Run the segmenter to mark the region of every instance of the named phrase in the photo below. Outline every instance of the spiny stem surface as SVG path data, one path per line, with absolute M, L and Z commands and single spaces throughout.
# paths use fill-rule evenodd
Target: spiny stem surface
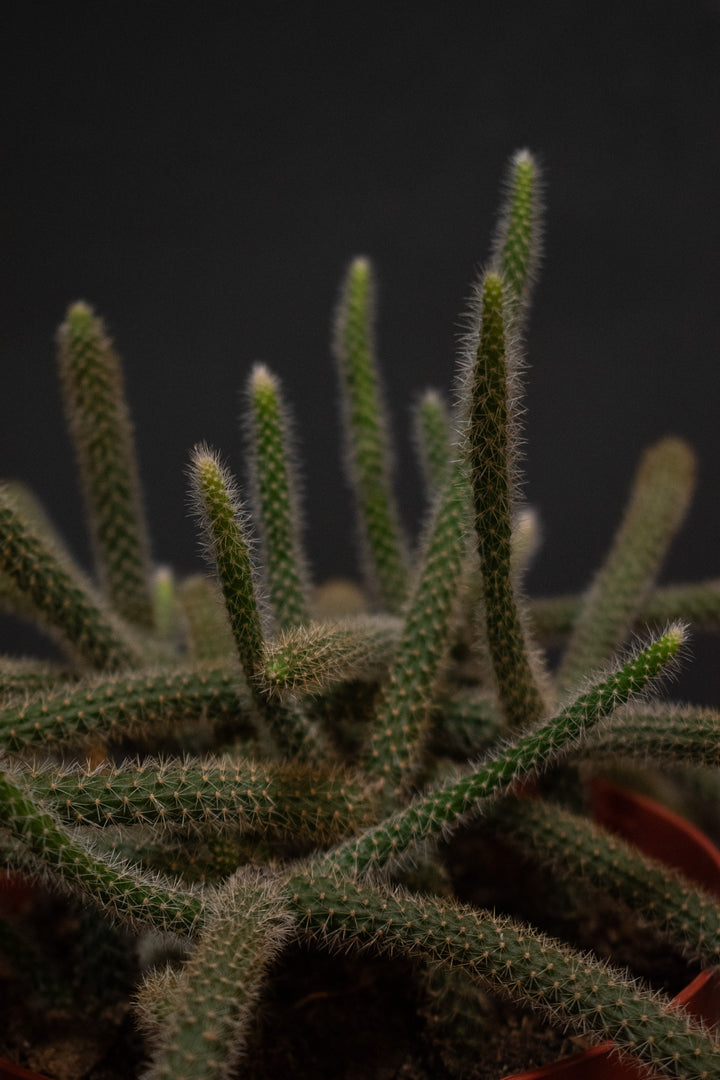
M 412 801 L 406 808 L 319 858 L 319 867 L 331 867 L 358 876 L 398 859 L 418 844 L 447 833 L 462 820 L 480 811 L 483 801 L 519 780 L 542 773 L 548 765 L 578 746 L 591 728 L 635 695 L 642 692 L 676 655 L 686 637 L 682 627 L 673 627 L 664 635 L 654 640 L 620 668 L 598 681 L 552 718 L 497 752 L 495 756 L 459 780 L 449 782 Z
M 512 479 L 513 459 L 516 453 L 513 443 L 515 422 L 512 415 L 513 403 L 509 400 L 502 280 L 495 274 L 486 274 L 482 286 L 482 308 L 477 351 L 469 385 L 470 404 L 467 428 L 467 442 L 476 529 L 484 593 L 487 640 L 500 699 L 509 727 L 533 723 L 543 714 L 545 705 L 530 659 L 525 629 L 514 591 L 511 558 Z
M 60 376 L 67 418 L 82 482 L 99 576 L 109 600 L 116 611 L 130 621 L 149 628 L 153 625 L 148 533 L 140 495 L 140 486 L 132 428 L 125 398 L 121 365 L 102 324 L 87 304 L 80 302 L 71 306 L 58 334 Z
M 689 447 L 679 438 L 666 438 L 649 448 L 642 457 L 633 485 L 624 517 L 603 567 L 597 575 L 582 605 L 556 681 L 560 689 L 571 686 L 588 671 L 607 661 L 625 638 L 634 618 L 651 586 L 671 541 L 686 514 L 694 485 L 695 458 Z
M 467 483 L 464 469 L 458 464 L 450 475 L 429 532 L 418 579 L 409 603 L 401 638 L 386 680 L 373 724 L 365 759 L 366 771 L 383 778 L 386 791 L 399 795 L 401 786 L 409 781 L 418 765 L 429 718 L 434 686 L 449 643 L 451 616 L 460 581 L 463 558 L 466 549 Z
M 720 1045 L 705 1028 L 674 1012 L 669 999 L 648 992 L 624 973 L 508 919 L 449 900 L 426 900 L 397 890 L 393 893 L 370 884 L 339 881 L 333 877 L 297 874 L 287 884 L 287 893 L 300 925 L 311 940 L 318 940 L 338 950 L 368 948 L 421 958 L 429 965 L 447 964 L 470 975 L 484 987 L 518 1005 L 541 1013 L 552 1024 L 577 1035 L 588 1035 L 595 1044 L 612 1039 L 620 1052 L 635 1057 L 675 1080 L 712 1080 L 720 1066 Z
M 309 591 L 305 557 L 300 544 L 299 498 L 293 460 L 289 420 L 281 394 L 279 380 L 263 365 L 257 364 L 251 374 L 248 391 L 248 425 L 252 437 L 251 454 L 253 482 L 258 506 L 257 518 L 263 538 L 270 600 L 278 628 L 302 625 L 309 620 L 307 599 Z
M 109 613 L 103 611 L 101 605 L 65 565 L 59 557 L 17 512 L 11 499 L 0 487 L 0 571 L 12 577 L 15 587 L 28 596 L 33 606 L 40 612 L 43 623 L 52 629 L 86 667 L 108 670 L 131 666 L 139 661 L 136 649 Z
M 339 305 L 333 351 L 338 365 L 345 423 L 346 455 L 360 516 L 367 573 L 374 584 L 385 609 L 391 613 L 398 613 L 407 593 L 405 542 L 402 538 L 398 512 L 392 492 L 389 437 L 384 416 L 372 329 L 373 310 L 373 287 L 371 267 L 367 259 L 357 258 L 350 264 Z

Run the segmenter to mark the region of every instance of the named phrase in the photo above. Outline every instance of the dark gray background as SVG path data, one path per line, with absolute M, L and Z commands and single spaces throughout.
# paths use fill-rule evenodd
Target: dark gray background
M 578 588 L 591 576 L 613 532 L 637 457 L 645 444 L 671 430 L 690 438 L 702 461 L 697 500 L 666 574 L 683 579 L 720 574 L 718 379 L 719 345 L 720 4 L 704 0 L 587 4 L 574 0 L 492 3 L 439 4 L 198 4 L 16 4 L 4 19 L 3 164 L 0 187 L 3 242 L 0 346 L 5 382 L 0 401 L 1 473 L 31 482 L 86 565 L 90 560 L 55 376 L 53 336 L 68 303 L 82 296 L 105 315 L 124 360 L 157 559 L 184 571 L 200 565 L 183 475 L 190 447 L 202 438 L 221 449 L 241 478 L 245 467 L 237 421 L 241 388 L 252 361 L 262 359 L 282 377 L 296 416 L 305 468 L 308 545 L 318 577 L 355 571 L 354 535 L 338 449 L 335 379 L 329 356 L 330 320 L 345 262 L 359 251 L 375 258 L 380 284 L 378 338 L 396 436 L 398 486 L 409 529 L 416 529 L 422 506 L 410 434 L 408 403 L 428 384 L 444 390 L 452 385 L 459 321 L 475 271 L 487 255 L 500 179 L 511 151 L 526 144 L 542 157 L 547 178 L 547 248 L 529 334 L 526 494 L 542 516 L 545 544 L 530 578 L 536 594 Z

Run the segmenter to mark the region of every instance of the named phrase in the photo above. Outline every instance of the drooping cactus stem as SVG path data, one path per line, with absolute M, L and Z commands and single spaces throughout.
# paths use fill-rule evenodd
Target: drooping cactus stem
M 202 917 L 203 903 L 199 894 L 178 888 L 154 875 L 100 856 L 87 844 L 76 838 L 49 813 L 38 807 L 9 773 L 0 773 L 0 822 L 8 826 L 27 851 L 38 863 L 29 862 L 33 870 L 39 865 L 61 885 L 86 899 L 101 903 L 107 912 L 132 926 L 148 925 L 161 929 L 184 933 L 190 933 Z
M 709 964 L 717 964 L 720 957 L 720 909 L 717 899 L 663 864 L 644 855 L 635 847 L 584 817 L 538 799 L 502 799 L 493 809 L 488 823 L 506 843 L 519 849 L 555 881 L 561 879 L 588 897 L 594 889 L 635 911 L 640 919 L 651 917 L 655 931 L 687 957 Z

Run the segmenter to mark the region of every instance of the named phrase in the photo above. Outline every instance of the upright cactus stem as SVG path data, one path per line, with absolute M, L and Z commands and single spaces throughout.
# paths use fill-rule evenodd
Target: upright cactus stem
M 82 482 L 98 572 L 108 598 L 118 613 L 130 621 L 148 628 L 153 625 L 149 543 L 141 496 L 132 429 L 125 399 L 121 366 L 103 325 L 87 304 L 80 302 L 71 306 L 58 334 L 59 368 L 67 418 Z
M 502 277 L 505 282 L 509 293 L 508 304 L 514 315 L 518 308 L 527 306 L 540 258 L 542 235 L 541 210 L 541 189 L 538 164 L 528 150 L 522 150 L 515 154 L 511 160 L 506 183 L 506 199 L 502 210 L 494 244 L 491 265 Z
M 440 395 L 435 390 L 427 390 L 418 401 L 415 407 L 415 436 L 427 490 L 432 497 L 441 491 L 450 469 L 453 453 L 453 436 L 450 417 L 446 406 Z
M 255 571 L 250 560 L 247 515 L 241 505 L 235 482 L 228 469 L 221 465 L 218 454 L 201 444 L 193 451 L 190 470 L 191 489 L 194 509 L 199 516 L 208 551 L 217 570 L 241 664 L 251 687 L 262 659 L 263 635 L 256 596 Z
M 264 544 L 270 601 L 279 628 L 297 626 L 307 623 L 309 586 L 305 556 L 301 549 L 298 486 L 294 468 L 290 424 L 285 405 L 282 400 L 279 381 L 263 364 L 256 364 L 251 374 L 248 389 L 248 413 L 247 424 L 251 438 L 252 475 L 260 528 Z
M 391 485 L 391 455 L 373 339 L 373 286 L 371 265 L 366 258 L 357 258 L 351 264 L 346 277 L 338 310 L 334 342 L 334 350 L 339 372 L 346 444 L 346 457 L 359 511 L 363 553 L 369 582 L 384 606 L 391 613 L 399 612 L 407 593 L 407 578 L 405 544 Z
M 241 664 L 260 714 L 265 718 L 280 752 L 302 753 L 304 747 L 312 754 L 319 749 L 316 732 L 300 709 L 271 702 L 261 693 L 259 685 L 264 653 L 264 638 L 256 592 L 255 570 L 251 563 L 249 549 L 250 539 L 247 519 L 237 493 L 235 482 L 228 470 L 220 464 L 219 456 L 204 446 L 197 446 L 193 452 L 190 474 L 194 504 L 201 521 L 209 552 L 217 570 Z
M 465 548 L 465 530 L 467 499 L 466 477 L 463 467 L 456 466 L 447 480 L 426 544 L 420 574 L 409 603 L 401 639 L 377 710 L 366 756 L 366 768 L 371 775 L 381 775 L 388 789 L 396 798 L 417 769 L 429 725 L 434 686 L 449 643 L 453 604 L 458 591 Z
M 544 712 L 544 701 L 531 660 L 524 620 L 514 592 L 512 569 L 511 528 L 517 451 L 517 360 L 511 356 L 506 342 L 503 282 L 497 274 L 487 273 L 481 285 L 481 313 L 476 351 L 469 380 L 468 393 L 469 400 L 466 438 L 472 489 L 475 523 L 483 582 L 488 644 L 500 700 L 510 727 L 535 722 Z
M 642 457 L 621 526 L 617 532 L 605 564 L 597 575 L 580 611 L 557 678 L 559 689 L 571 686 L 589 670 L 607 661 L 625 638 L 650 589 L 667 550 L 688 509 L 695 481 L 695 456 L 685 442 L 677 438 L 665 438 L 648 449 Z
M 201 1075 L 206 1080 L 223 1080 L 242 1054 L 253 1013 L 270 966 L 290 936 L 294 920 L 277 885 L 259 875 L 246 874 L 232 879 L 214 895 L 212 907 L 192 957 L 171 985 L 169 1001 L 162 1010 L 168 1014 L 156 1037 L 157 1044 L 151 1065 L 143 1074 L 143 1080 L 195 1080 Z

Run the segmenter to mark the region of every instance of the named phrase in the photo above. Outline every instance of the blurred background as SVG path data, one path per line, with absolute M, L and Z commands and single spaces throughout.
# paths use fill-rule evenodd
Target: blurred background
M 55 373 L 54 334 L 69 302 L 83 297 L 104 315 L 124 361 L 156 558 L 183 573 L 202 566 L 193 524 L 187 516 L 185 472 L 190 447 L 201 439 L 220 449 L 242 480 L 246 472 L 238 420 L 243 386 L 253 361 L 262 360 L 281 377 L 295 416 L 304 471 L 307 543 L 317 579 L 357 573 L 352 504 L 342 472 L 330 330 L 340 279 L 351 255 L 370 254 L 379 276 L 378 347 L 394 429 L 397 486 L 409 531 L 416 530 L 424 509 L 411 435 L 410 404 L 427 385 L 449 391 L 469 286 L 489 250 L 500 183 L 511 152 L 528 145 L 544 165 L 548 222 L 543 270 L 529 328 L 525 494 L 541 515 L 544 539 L 529 581 L 535 595 L 582 588 L 598 564 L 614 531 L 638 456 L 645 445 L 671 431 L 689 438 L 701 459 L 697 501 L 663 576 L 687 580 L 720 574 L 720 507 L 718 503 L 720 298 L 720 4 L 709 0 L 585 3 L 569 0 L 350 5 L 323 3 L 105 3 L 13 4 L 3 19 L 2 315 L 0 337 L 4 389 L 0 399 L 0 473 L 30 482 L 86 567 L 91 560 Z M 23 640 L 4 626 L 5 647 Z

